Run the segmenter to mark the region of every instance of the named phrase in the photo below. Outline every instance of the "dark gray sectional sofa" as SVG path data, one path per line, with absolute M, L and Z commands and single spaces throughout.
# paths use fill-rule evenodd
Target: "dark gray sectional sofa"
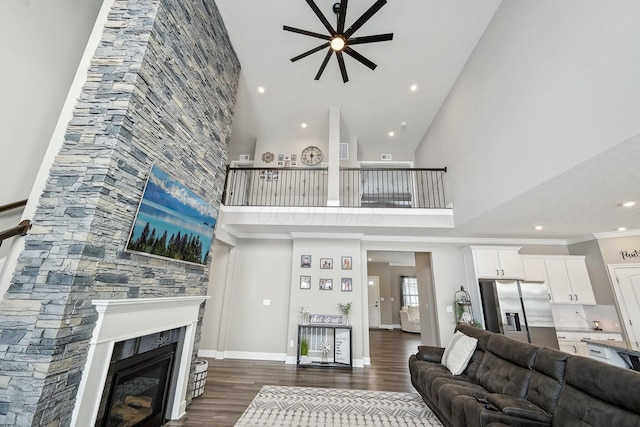
M 409 358 L 409 367 L 412 383 L 427 404 L 444 424 L 451 427 L 500 426 L 549 426 L 560 427 L 583 426 L 608 426 L 623 427 L 640 426 L 640 373 L 613 366 L 581 356 L 574 356 L 555 350 L 516 341 L 497 334 L 466 325 L 460 325 L 455 329 L 478 340 L 476 349 L 464 372 L 456 377 L 440 363 L 444 348 L 420 346 L 417 353 Z

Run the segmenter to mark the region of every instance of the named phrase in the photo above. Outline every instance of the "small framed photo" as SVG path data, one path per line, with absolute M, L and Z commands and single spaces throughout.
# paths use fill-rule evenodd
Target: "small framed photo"
M 351 292 L 352 290 L 352 278 L 342 278 L 341 281 L 341 291 L 346 292 Z
M 277 159 L 280 163 L 280 161 L 284 161 L 284 154 L 278 154 L 278 157 Z
M 344 270 L 351 270 L 352 268 L 352 257 L 348 256 L 343 256 L 341 259 L 341 269 Z
M 331 258 L 321 258 L 320 261 L 320 268 L 323 269 L 332 269 L 333 267 L 333 259 Z
M 319 286 L 320 290 L 332 290 L 333 288 L 333 286 L 332 279 L 320 279 L 319 282 Z
M 285 161 L 277 161 L 277 166 L 280 167 L 284 167 L 285 165 Z
M 284 161 L 289 161 L 291 160 L 291 156 L 289 155 L 284 155 Z
M 303 268 L 311 268 L 312 255 L 301 255 L 300 267 Z
M 311 289 L 311 276 L 302 275 L 301 277 L 300 275 L 300 289 Z
M 291 168 L 292 167 L 296 167 L 297 165 L 297 161 L 292 160 L 290 163 Z
M 297 154 L 291 154 L 291 160 L 292 162 L 296 162 L 297 160 Z

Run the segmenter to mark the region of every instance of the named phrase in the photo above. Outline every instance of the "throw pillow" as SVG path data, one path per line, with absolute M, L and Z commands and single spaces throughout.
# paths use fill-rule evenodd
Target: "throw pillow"
M 459 331 L 457 331 L 451 339 L 445 349 L 442 359 L 441 364 L 448 368 L 453 375 L 460 375 L 466 368 L 475 350 L 477 343 L 477 339 L 466 335 Z

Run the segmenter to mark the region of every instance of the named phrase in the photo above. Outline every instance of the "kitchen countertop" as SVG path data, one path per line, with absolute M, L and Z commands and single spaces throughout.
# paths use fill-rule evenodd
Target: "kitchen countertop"
M 613 349 L 617 351 L 621 351 L 627 354 L 636 356 L 640 356 L 640 351 L 634 350 L 629 348 L 625 343 L 621 341 L 603 340 L 587 340 L 583 339 L 582 341 L 589 344 L 593 344 Z
M 568 332 L 589 333 L 593 333 L 614 334 L 620 334 L 623 332 L 619 331 L 601 330 L 596 330 L 588 328 L 568 328 L 556 327 L 556 331 L 559 332 Z
M 616 352 L 622 360 L 626 363 L 627 367 L 640 372 L 640 351 L 630 349 L 623 341 L 601 340 L 587 340 L 583 339 L 582 341 L 587 343 L 588 346 L 597 346 L 612 350 Z

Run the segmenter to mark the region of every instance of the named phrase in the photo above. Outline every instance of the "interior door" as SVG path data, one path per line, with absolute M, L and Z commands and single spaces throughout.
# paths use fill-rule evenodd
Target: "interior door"
M 367 280 L 368 286 L 367 285 L 368 293 L 368 302 L 369 324 L 369 328 L 379 328 L 380 324 L 380 314 L 379 283 L 379 276 L 368 276 Z
M 610 268 L 618 302 L 626 331 L 632 348 L 640 351 L 640 265 L 632 266 L 622 266 L 618 265 Z

